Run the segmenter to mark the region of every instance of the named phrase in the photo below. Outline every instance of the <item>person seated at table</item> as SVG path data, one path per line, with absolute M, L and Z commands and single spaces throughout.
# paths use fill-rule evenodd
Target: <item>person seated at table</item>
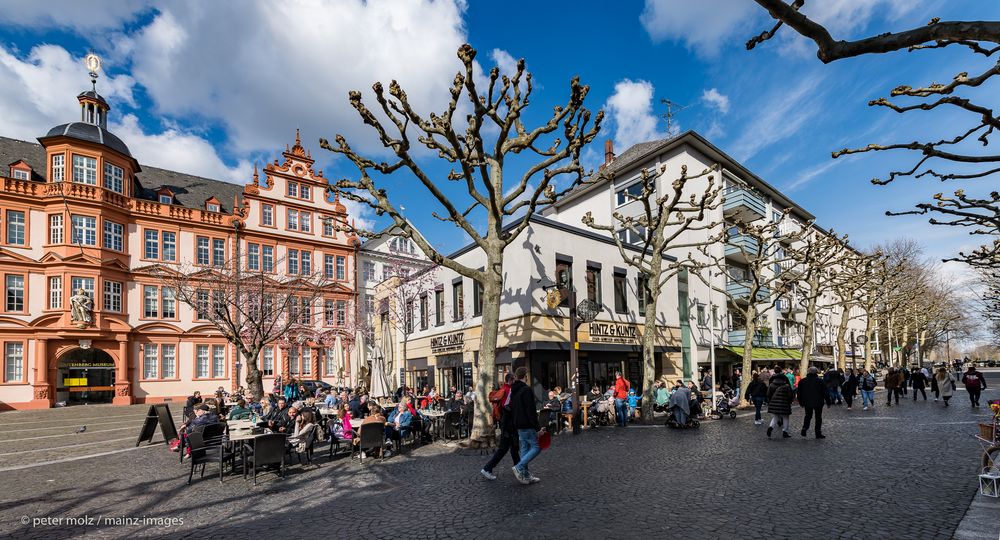
M 244 387 L 239 385 L 237 389 L 233 395 L 233 397 L 244 397 L 245 399 L 246 392 Z
M 542 409 L 549 412 L 549 423 L 558 422 L 558 416 L 562 408 L 562 403 L 559 399 L 557 392 L 554 390 L 548 391 L 548 399 L 543 406 Z
M 326 396 L 323 402 L 326 408 L 333 408 L 337 407 L 340 403 L 337 395 L 330 391 Z
M 288 414 L 287 407 L 287 403 L 284 397 L 279 397 L 276 406 L 272 407 L 264 419 L 259 425 L 262 427 L 266 427 L 270 429 L 274 430 L 275 421 L 280 417 L 286 417 L 281 421 L 286 423 Z
M 221 405 L 216 398 L 212 397 L 204 399 L 203 404 L 209 407 L 216 415 L 221 416 L 223 413 Z
M 330 436 L 342 441 L 353 441 L 354 437 L 354 431 L 351 422 L 351 417 L 350 413 L 347 409 L 346 404 L 342 404 L 337 407 L 335 417 L 328 422 Z
M 220 421 L 218 415 L 214 412 L 206 404 L 202 404 L 195 407 L 194 413 L 195 417 L 191 422 L 182 425 L 182 430 L 187 434 L 203 430 L 205 426 L 212 424 L 218 424 Z
M 271 430 L 276 433 L 290 433 L 294 432 L 296 420 L 299 415 L 299 409 L 293 406 L 283 410 L 283 414 L 279 413 L 271 424 Z
M 316 403 L 315 399 L 310 397 L 305 400 L 303 407 L 298 408 L 300 413 L 308 411 L 318 416 L 319 412 Z
M 408 435 L 412 420 L 412 415 L 407 407 L 405 403 L 399 403 L 395 409 L 390 414 L 387 420 L 385 431 L 387 446 L 393 441 L 400 441 L 404 436 Z
M 235 406 L 230 409 L 227 415 L 227 420 L 240 420 L 249 419 L 252 413 L 251 409 L 247 407 L 245 400 L 241 397 L 237 401 Z
M 602 393 L 601 393 L 598 385 L 592 386 L 590 391 L 587 395 L 589 401 L 592 402 L 597 401 L 602 397 Z
M 250 397 L 249 399 L 243 398 L 248 402 L 248 407 L 254 415 L 255 414 L 261 416 L 263 412 L 263 407 L 261 403 L 258 399 L 254 397 Z
M 371 424 L 384 424 L 386 420 L 381 408 L 376 403 L 370 403 L 368 408 L 367 415 L 361 423 L 361 425 L 358 429 L 354 431 L 355 436 L 352 445 L 356 448 L 360 443 L 360 431 L 366 428 L 364 426 Z
M 183 416 L 189 421 L 193 420 L 195 415 L 195 407 L 202 404 L 201 391 L 196 391 L 190 396 L 188 396 L 182 412 Z
M 461 413 L 465 410 L 466 406 L 464 401 L 462 391 L 456 391 L 453 395 L 453 397 L 448 401 L 447 405 L 446 410 L 450 412 L 457 412 Z
M 349 409 L 352 415 L 352 417 L 359 418 L 363 416 L 363 411 L 362 407 L 361 396 L 356 394 L 351 397 L 349 401 L 347 401 Z M 346 393 L 342 395 L 346 397 Z
M 401 402 L 406 405 L 407 409 L 411 414 L 411 416 L 416 417 L 417 415 L 417 411 L 413 404 L 413 399 L 408 396 L 404 396 Z
M 296 415 L 292 430 L 292 434 L 287 438 L 288 445 L 292 447 L 298 452 L 305 452 L 310 439 L 313 435 L 318 426 L 316 422 L 316 418 L 314 414 L 308 411 Z M 294 408 L 289 410 L 295 410 Z

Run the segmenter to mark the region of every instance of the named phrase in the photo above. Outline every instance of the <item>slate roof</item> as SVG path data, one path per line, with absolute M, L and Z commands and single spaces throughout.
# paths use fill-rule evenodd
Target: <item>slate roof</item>
M 228 213 L 232 211 L 234 196 L 242 198 L 243 186 L 218 180 L 177 172 L 141 164 L 141 171 L 136 176 L 135 196 L 140 199 L 157 200 L 156 191 L 163 187 L 169 188 L 175 194 L 175 203 L 180 206 L 203 209 L 205 201 L 213 196 L 220 200 L 222 211 Z M 45 182 L 46 164 L 46 156 L 44 148 L 37 143 L 23 141 L 0 136 L 0 166 L 4 167 L 19 160 L 24 160 L 33 170 L 33 181 Z M 7 175 L 8 171 L 2 170 L 3 176 Z
M 106 129 L 96 125 L 78 121 L 64 124 L 53 127 L 46 135 L 46 137 L 60 136 L 64 136 L 104 145 L 127 156 L 131 157 L 131 154 L 126 144 L 119 138 Z

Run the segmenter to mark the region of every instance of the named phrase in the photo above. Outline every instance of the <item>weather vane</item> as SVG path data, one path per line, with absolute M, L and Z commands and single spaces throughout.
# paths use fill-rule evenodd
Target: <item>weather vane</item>
M 96 81 L 98 77 L 98 71 L 100 70 L 102 62 L 100 57 L 93 53 L 88 53 L 84 59 L 84 63 L 89 73 L 94 90 L 96 91 Z

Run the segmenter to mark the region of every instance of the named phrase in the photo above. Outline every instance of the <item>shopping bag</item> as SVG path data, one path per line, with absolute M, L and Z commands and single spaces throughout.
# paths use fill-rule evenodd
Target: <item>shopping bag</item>
M 537 437 L 539 446 L 541 450 L 545 450 L 549 448 L 551 444 L 551 435 L 548 430 L 543 430 L 539 432 Z

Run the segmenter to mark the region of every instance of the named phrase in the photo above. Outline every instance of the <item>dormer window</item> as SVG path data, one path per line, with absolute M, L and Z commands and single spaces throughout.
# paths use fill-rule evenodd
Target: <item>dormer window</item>
M 30 179 L 30 174 L 28 171 L 20 169 L 11 169 L 11 177 L 18 180 L 24 180 L 26 181 Z
M 205 209 L 210 212 L 221 212 L 221 203 L 217 198 L 213 196 L 205 201 Z
M 174 203 L 174 195 L 172 191 L 165 187 L 157 191 L 157 200 L 162 204 L 167 204 L 169 205 Z

